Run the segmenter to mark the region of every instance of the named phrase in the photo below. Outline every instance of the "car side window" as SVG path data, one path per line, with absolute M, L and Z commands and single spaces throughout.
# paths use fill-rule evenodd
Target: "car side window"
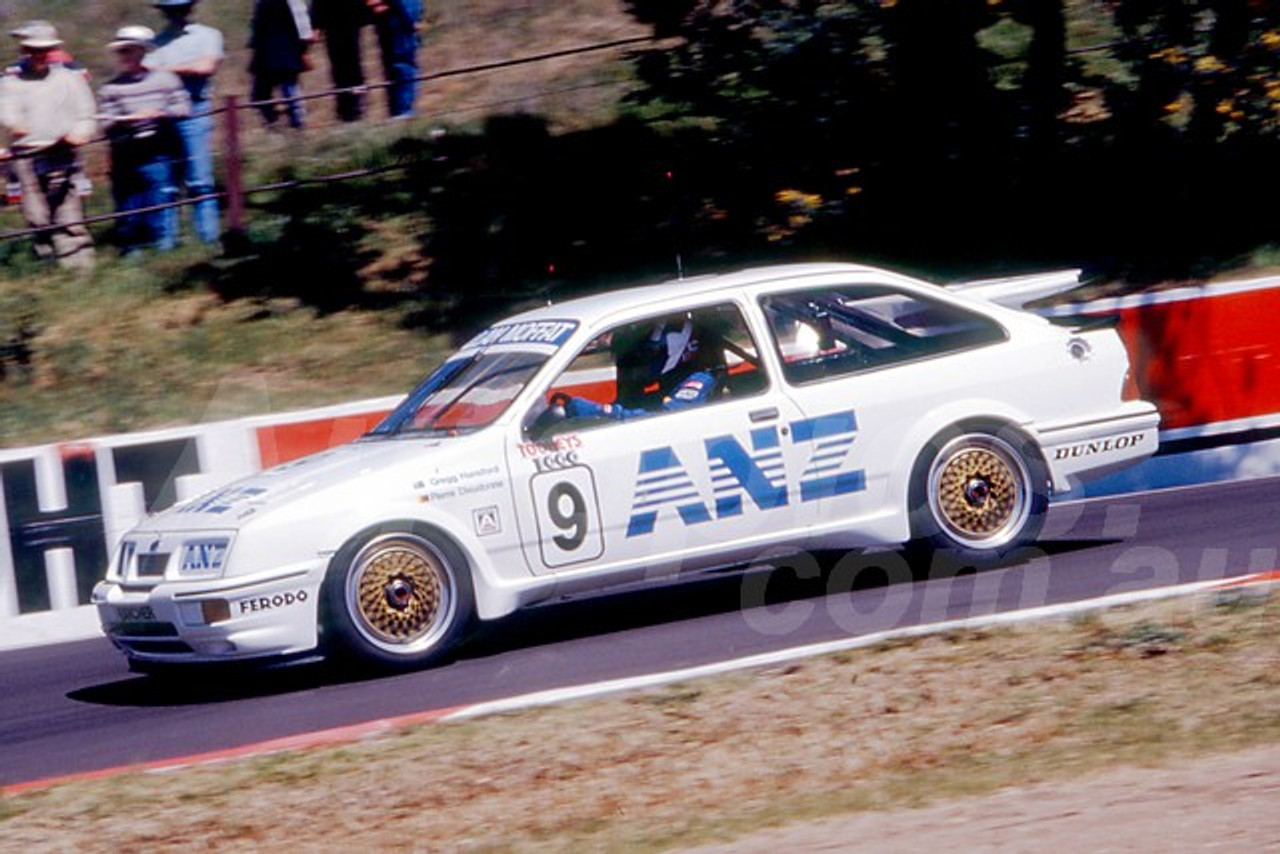
M 526 432 L 534 437 L 554 433 L 568 426 L 575 428 L 653 416 L 764 392 L 768 385 L 757 346 L 738 307 L 730 303 L 661 314 L 615 326 L 593 338 L 551 385 L 543 406 L 538 406 L 526 421 Z
M 923 358 L 928 358 L 1005 340 L 1005 331 L 999 324 L 980 314 L 943 302 L 878 285 L 850 286 L 773 294 L 762 297 L 760 302 L 783 365 L 783 374 L 790 384 L 803 384 Z

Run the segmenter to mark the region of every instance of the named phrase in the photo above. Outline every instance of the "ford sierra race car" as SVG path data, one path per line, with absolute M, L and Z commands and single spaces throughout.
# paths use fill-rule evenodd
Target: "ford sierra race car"
M 1036 539 L 1050 499 L 1087 479 L 1140 461 L 1156 451 L 1158 414 L 1134 389 L 1122 340 L 1105 321 L 1052 322 L 1017 307 L 1045 286 L 1062 290 L 1076 279 L 1026 277 L 947 288 L 864 265 L 819 264 L 772 267 L 629 289 L 557 303 L 516 315 L 480 332 L 438 367 L 371 432 L 354 442 L 261 472 L 156 514 L 123 536 L 93 597 L 105 632 L 138 669 L 319 654 L 381 666 L 416 667 L 441 658 L 477 620 L 490 621 L 537 602 L 673 573 L 733 566 L 788 548 L 924 545 L 976 561 L 995 560 Z

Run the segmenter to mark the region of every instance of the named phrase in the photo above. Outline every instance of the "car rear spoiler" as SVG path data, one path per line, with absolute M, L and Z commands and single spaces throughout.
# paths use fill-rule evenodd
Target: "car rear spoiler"
M 1021 309 L 1031 302 L 1071 290 L 1079 285 L 1082 269 L 1069 269 L 1008 277 L 951 283 L 946 286 L 950 290 L 1016 309 Z

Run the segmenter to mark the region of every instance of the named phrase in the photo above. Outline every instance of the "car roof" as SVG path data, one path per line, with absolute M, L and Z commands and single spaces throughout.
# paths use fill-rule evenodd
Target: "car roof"
M 506 319 L 501 322 L 517 322 L 559 319 L 575 319 L 592 324 L 617 312 L 640 306 L 658 307 L 669 301 L 682 301 L 723 292 L 738 293 L 756 286 L 833 274 L 873 275 L 900 281 L 915 281 L 923 286 L 927 284 L 872 266 L 844 263 L 809 263 L 777 265 L 745 269 L 732 272 L 669 280 L 661 283 L 622 288 L 589 296 L 575 298 L 529 310 Z

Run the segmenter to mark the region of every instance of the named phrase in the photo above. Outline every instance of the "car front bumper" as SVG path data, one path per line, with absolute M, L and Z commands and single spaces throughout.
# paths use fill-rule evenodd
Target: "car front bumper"
M 206 663 L 239 661 L 291 655 L 315 649 L 318 641 L 318 608 L 324 569 L 323 561 L 261 575 L 204 582 L 161 582 L 149 587 L 129 585 L 109 580 L 98 583 L 91 598 L 107 637 L 133 661 L 164 663 Z

